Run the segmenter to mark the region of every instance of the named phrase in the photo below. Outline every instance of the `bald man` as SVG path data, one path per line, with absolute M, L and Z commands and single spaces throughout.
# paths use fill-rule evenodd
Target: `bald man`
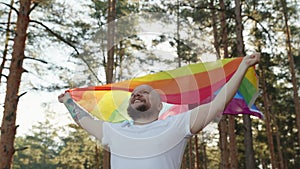
M 115 123 L 105 122 L 95 119 L 91 116 L 82 108 L 73 101 L 68 93 L 60 95 L 58 98 L 60 102 L 65 104 L 67 108 L 76 122 L 87 131 L 101 141 L 102 144 L 107 146 L 111 152 L 111 169 L 179 169 L 181 165 L 181 161 L 185 146 L 188 138 L 200 131 L 217 116 L 221 114 L 232 99 L 236 93 L 245 74 L 248 68 L 258 63 L 260 59 L 260 53 L 255 53 L 244 57 L 236 72 L 212 101 L 206 104 L 201 105 L 185 113 L 169 117 L 164 120 L 158 120 L 159 114 L 163 106 L 159 93 L 150 86 L 146 85 L 139 86 L 134 89 L 130 98 L 127 110 L 128 115 L 132 118 L 133 122 Z

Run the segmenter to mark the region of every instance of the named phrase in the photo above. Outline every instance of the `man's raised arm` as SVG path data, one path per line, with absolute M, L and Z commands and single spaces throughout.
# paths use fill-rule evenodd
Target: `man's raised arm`
M 260 55 L 259 53 L 255 53 L 251 55 L 249 55 L 244 57 L 237 70 L 230 80 L 226 83 L 220 91 L 213 100 L 209 103 L 201 105 L 191 110 L 191 118 L 190 129 L 192 134 L 195 134 L 202 130 L 205 126 L 224 111 L 226 107 L 235 95 L 238 90 L 244 76 L 248 68 L 258 63 L 260 59 Z
M 101 141 L 102 137 L 102 131 L 103 121 L 99 120 L 98 120 L 93 117 L 80 106 L 76 103 L 74 102 L 69 93 L 65 93 L 58 96 L 58 98 L 59 102 L 64 103 L 64 104 L 70 113 L 75 122 L 92 135 L 96 137 L 97 139 Z

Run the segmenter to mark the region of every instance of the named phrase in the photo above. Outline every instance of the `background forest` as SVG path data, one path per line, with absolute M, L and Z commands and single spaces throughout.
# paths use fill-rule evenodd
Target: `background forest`
M 247 115 L 232 116 L 226 115 L 219 121 L 210 125 L 207 129 L 190 139 L 183 158 L 182 169 L 204 169 L 208 168 L 237 169 L 270 168 L 287 169 L 300 168 L 300 105 L 299 101 L 300 69 L 300 0 L 273 0 L 269 1 L 259 0 L 211 0 L 205 1 L 193 0 L 45 0 L 0 0 L 0 98 L 1 112 L 0 168 L 28 169 L 36 168 L 79 169 L 110 168 L 108 161 L 108 152 L 104 151 L 94 137 L 90 136 L 70 119 L 68 112 L 62 105 L 57 106 L 56 96 L 69 88 L 106 84 L 160 71 L 173 69 L 187 64 L 214 60 L 223 58 L 243 56 L 254 51 L 261 52 L 262 61 L 256 69 L 260 80 L 260 94 L 255 104 L 265 115 L 264 120 Z M 26 130 L 22 123 L 36 118 L 41 117 Z

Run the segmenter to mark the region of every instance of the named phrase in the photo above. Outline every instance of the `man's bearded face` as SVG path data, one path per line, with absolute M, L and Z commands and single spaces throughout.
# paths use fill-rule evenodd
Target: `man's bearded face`
M 137 87 L 132 93 L 131 97 L 129 101 L 129 105 L 127 109 L 129 116 L 134 120 L 136 120 L 142 118 L 146 118 L 150 117 L 155 113 L 156 113 L 160 111 L 158 106 L 160 102 L 160 97 L 158 93 L 152 88 L 149 86 L 144 85 Z

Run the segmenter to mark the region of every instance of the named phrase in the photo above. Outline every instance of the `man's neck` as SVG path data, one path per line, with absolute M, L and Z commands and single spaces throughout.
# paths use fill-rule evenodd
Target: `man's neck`
M 158 120 L 158 117 L 154 117 L 156 118 L 146 119 L 140 119 L 134 120 L 134 125 L 144 125 L 149 124 L 153 122 Z

